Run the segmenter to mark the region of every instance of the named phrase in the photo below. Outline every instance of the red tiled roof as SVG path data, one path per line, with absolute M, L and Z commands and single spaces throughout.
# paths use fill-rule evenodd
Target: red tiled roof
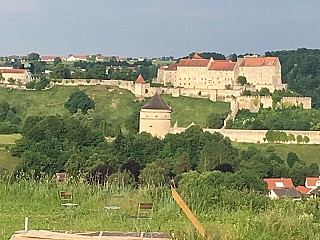
M 295 188 L 297 189 L 297 190 L 302 193 L 305 194 L 309 193 L 309 191 L 313 190 L 310 188 L 308 188 L 304 186 L 299 186 Z
M 162 70 L 169 71 L 176 71 L 177 69 L 177 64 L 171 64 L 166 66 L 162 66 L 158 69 Z
M 315 187 L 320 186 L 319 184 L 320 182 L 320 177 L 307 177 L 306 180 L 306 186 L 313 187 Z M 318 186 L 317 184 L 318 181 Z
M 195 53 L 193 57 L 193 59 L 204 59 L 197 53 Z
M 71 55 L 68 56 L 70 57 L 72 56 L 79 59 L 87 59 L 88 56 L 80 55 L 75 55 L 71 54 Z
M 24 69 L 0 69 L 0 73 L 12 73 L 21 74 L 26 72 L 26 70 Z
M 274 189 L 290 188 L 294 188 L 294 186 L 292 182 L 291 178 L 264 178 L 263 180 L 268 184 L 268 188 L 269 190 Z
M 145 84 L 144 78 L 143 78 L 141 74 L 140 74 L 136 80 L 135 83 Z
M 207 59 L 181 59 L 177 65 L 177 66 L 182 67 L 207 67 L 209 62 L 209 60 Z
M 270 66 L 275 66 L 277 62 L 278 58 L 276 57 L 245 57 L 242 62 L 241 61 L 240 67 L 253 67 Z
M 44 60 L 51 60 L 56 58 L 56 56 L 41 56 L 41 59 Z
M 209 69 L 210 70 L 218 70 L 229 71 L 233 71 L 234 67 L 236 64 L 235 62 L 224 60 L 216 60 L 210 64 Z

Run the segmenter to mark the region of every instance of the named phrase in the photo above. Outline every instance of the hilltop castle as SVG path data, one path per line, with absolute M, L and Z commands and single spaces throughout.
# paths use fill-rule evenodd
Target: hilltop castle
M 158 76 L 156 82 L 166 84 L 171 84 L 175 87 L 178 87 L 192 89 L 224 89 L 237 87 L 239 85 L 236 81 L 239 76 L 245 76 L 249 84 L 259 90 L 264 87 L 268 88 L 271 92 L 277 89 L 286 89 L 288 85 L 282 84 L 281 77 L 281 65 L 279 59 L 276 57 L 270 57 L 246 56 L 243 58 L 238 58 L 236 62 L 225 60 L 203 59 L 199 54 L 195 53 L 192 59 L 182 59 L 177 63 L 167 66 L 163 66 L 158 69 Z

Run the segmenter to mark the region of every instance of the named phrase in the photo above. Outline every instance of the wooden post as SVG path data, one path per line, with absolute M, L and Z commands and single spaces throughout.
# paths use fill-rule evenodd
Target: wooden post
M 171 186 L 171 190 L 172 194 L 173 197 L 180 207 L 187 216 L 192 223 L 198 231 L 200 235 L 204 238 L 210 239 L 208 238 L 207 238 L 205 229 L 203 227 L 193 214 L 191 211 L 182 199 L 173 186 Z

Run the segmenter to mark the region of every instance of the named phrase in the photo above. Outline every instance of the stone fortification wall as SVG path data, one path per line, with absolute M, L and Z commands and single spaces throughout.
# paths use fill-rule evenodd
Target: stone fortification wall
M 233 141 L 251 143 L 263 143 L 267 130 L 250 130 L 228 129 L 212 129 L 204 128 L 203 130 L 211 133 L 218 132 L 225 136 L 226 137 L 228 137 Z M 308 136 L 310 140 L 311 141 L 307 144 L 320 144 L 320 131 L 291 131 L 287 130 L 289 131 L 283 131 L 288 134 L 291 133 L 295 136 L 295 138 L 299 135 L 303 136 L 301 137 Z M 177 134 L 175 133 L 180 133 L 186 130 L 188 128 L 184 128 L 174 127 L 170 129 L 170 133 Z
M 261 106 L 264 108 L 274 107 L 273 106 L 272 96 L 261 96 L 257 97 L 247 96 L 241 96 L 231 100 L 231 109 L 232 109 L 234 105 L 238 105 L 239 109 L 247 109 L 251 111 L 252 112 L 258 112 Z M 279 105 L 284 104 L 284 105 L 288 103 L 295 106 L 300 106 L 304 108 L 305 109 L 311 109 L 311 98 L 309 97 L 283 97 Z
M 281 101 L 282 104 L 286 104 L 284 103 L 289 102 L 296 106 L 301 106 L 305 109 L 311 109 L 311 105 L 312 99 L 309 97 L 283 97 Z

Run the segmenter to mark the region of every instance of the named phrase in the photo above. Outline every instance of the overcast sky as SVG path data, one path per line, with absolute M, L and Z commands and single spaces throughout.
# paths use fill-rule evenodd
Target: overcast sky
M 266 51 L 273 50 L 294 49 L 302 47 L 311 48 L 320 48 L 320 0 L 167 0 L 20 0 L 0 0 L 0 15 L 1 27 L 0 56 L 16 54 L 23 55 L 32 52 L 37 52 L 41 55 L 46 55 L 91 54 L 115 55 L 137 57 L 185 56 L 191 52 L 215 51 L 228 55 L 232 53 L 242 54 L 249 52 L 262 54 Z

